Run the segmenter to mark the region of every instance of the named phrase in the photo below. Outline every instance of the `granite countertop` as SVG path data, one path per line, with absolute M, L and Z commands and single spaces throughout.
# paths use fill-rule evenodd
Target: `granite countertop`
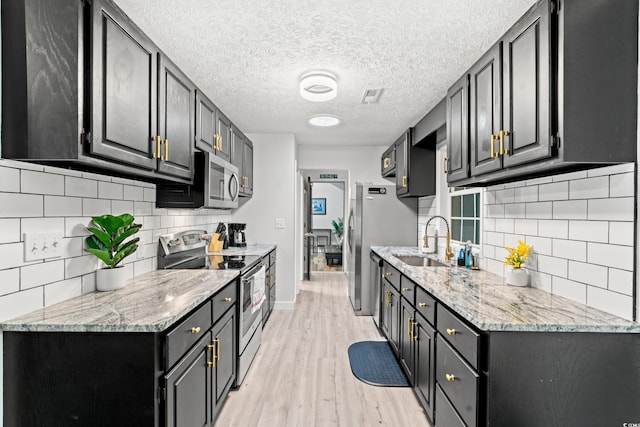
M 207 250 L 207 255 L 245 255 L 260 256 L 262 257 L 268 254 L 277 247 L 275 244 L 249 244 L 245 247 L 229 247 L 221 251 L 215 252 L 208 252 Z
M 238 270 L 155 270 L 128 280 L 124 288 L 111 292 L 93 292 L 46 307 L 20 317 L 0 323 L 0 330 L 9 331 L 74 332 L 159 332 L 163 331 L 238 276 Z
M 633 322 L 537 288 L 511 286 L 506 284 L 503 277 L 484 271 L 476 271 L 460 267 L 414 267 L 401 261 L 393 255 L 417 255 L 435 258 L 422 253 L 418 247 L 389 247 L 375 246 L 370 248 L 386 261 L 468 321 L 480 329 L 485 331 L 600 332 L 627 332 L 640 333 L 640 323 Z

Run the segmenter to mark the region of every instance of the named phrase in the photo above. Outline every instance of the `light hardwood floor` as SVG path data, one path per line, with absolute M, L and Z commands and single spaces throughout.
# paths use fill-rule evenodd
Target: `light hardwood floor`
M 421 427 L 430 425 L 411 388 L 370 386 L 357 380 L 351 372 L 347 351 L 350 344 L 364 340 L 382 340 L 370 316 L 355 316 L 350 303 L 345 275 L 341 272 L 312 272 L 312 280 L 301 282 L 301 290 L 293 311 L 274 311 L 262 336 L 262 345 L 240 389 L 231 392 L 215 426 L 262 426 L 269 427 L 292 426 L 337 426 L 348 427 L 371 426 Z

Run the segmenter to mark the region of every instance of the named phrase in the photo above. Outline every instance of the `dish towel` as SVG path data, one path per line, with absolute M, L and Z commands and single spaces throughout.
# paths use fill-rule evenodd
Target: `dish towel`
M 252 305 L 252 309 L 251 313 L 255 313 L 257 311 L 261 309 L 262 304 L 266 298 L 265 291 L 265 268 L 263 265 L 253 276 L 252 289 L 251 287 L 252 299 L 251 303 Z

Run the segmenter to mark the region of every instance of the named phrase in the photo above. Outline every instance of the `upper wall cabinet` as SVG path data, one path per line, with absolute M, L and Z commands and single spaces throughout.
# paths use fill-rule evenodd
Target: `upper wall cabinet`
M 238 167 L 240 187 L 239 195 L 245 197 L 251 197 L 253 193 L 253 144 L 238 128 L 233 125 L 231 127 L 231 163 Z
M 413 128 L 409 128 L 394 144 L 395 148 L 396 172 L 395 170 L 396 186 L 396 193 L 398 197 L 421 197 L 435 194 L 435 141 L 418 141 L 418 144 L 413 144 Z
M 393 144 L 382 154 L 381 159 L 381 173 L 382 177 L 388 178 L 395 177 L 396 163 L 395 155 L 396 153 L 395 148 L 395 144 Z
M 450 185 L 485 185 L 550 174 L 560 170 L 584 168 L 613 163 L 636 161 L 638 2 L 621 2 L 614 8 L 604 0 L 561 2 L 545 0 L 537 2 L 447 93 L 448 167 L 448 181 Z

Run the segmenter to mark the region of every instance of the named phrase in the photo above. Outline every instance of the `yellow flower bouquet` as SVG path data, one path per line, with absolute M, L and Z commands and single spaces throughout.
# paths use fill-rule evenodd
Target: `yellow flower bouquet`
M 526 261 L 532 250 L 531 246 L 527 245 L 524 241 L 518 240 L 518 247 L 516 248 L 507 247 L 505 248 L 509 253 L 505 260 L 505 265 L 511 265 L 514 269 L 521 268 Z

